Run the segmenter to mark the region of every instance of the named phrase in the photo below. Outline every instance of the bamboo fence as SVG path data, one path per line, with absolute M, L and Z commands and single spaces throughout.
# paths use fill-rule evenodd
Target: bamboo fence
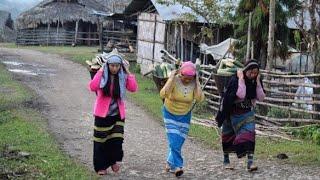
M 49 30 L 37 29 L 29 29 L 27 30 L 21 30 L 17 31 L 16 44 L 19 45 L 61 45 L 84 44 L 95 44 L 95 45 L 99 44 L 99 32 L 89 32 L 67 31 L 64 29 L 58 29 L 60 30 L 53 29 Z M 114 31 L 104 30 L 102 34 L 102 40 L 103 44 L 107 44 L 110 40 L 121 43 L 128 44 L 134 47 L 136 46 L 136 36 L 133 32 L 119 31 Z
M 312 88 L 314 92 L 320 88 L 320 84 L 314 84 L 316 78 L 320 78 L 320 74 L 298 74 L 269 71 L 261 70 L 264 87 L 265 87 L 266 97 L 263 102 L 257 102 L 256 118 L 262 121 L 260 123 L 271 123 L 275 124 L 298 123 L 301 125 L 310 123 L 315 124 L 320 124 L 320 112 L 316 110 L 316 106 L 320 106 L 320 94 L 297 94 L 297 90 L 299 87 Z M 200 72 L 200 80 L 206 81 L 210 76 L 210 81 L 204 89 L 207 103 L 209 108 L 215 112 L 217 112 L 220 104 L 220 96 L 213 77 L 216 68 L 215 66 L 201 65 L 202 69 Z M 304 83 L 305 78 L 308 78 L 313 83 Z M 308 106 L 313 108 L 311 109 L 307 109 Z

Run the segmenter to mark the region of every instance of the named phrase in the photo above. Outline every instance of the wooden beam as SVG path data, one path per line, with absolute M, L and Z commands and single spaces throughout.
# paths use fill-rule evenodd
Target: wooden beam
M 264 106 L 273 107 L 286 110 L 290 111 L 294 111 L 299 112 L 313 114 L 320 115 L 320 112 L 314 111 L 306 110 L 295 108 L 285 106 L 281 106 L 269 103 L 263 102 L 259 102 L 258 100 L 257 104 L 260 105 Z
M 156 37 L 157 23 L 157 16 L 155 13 L 154 25 L 153 40 L 153 48 L 152 55 L 152 59 L 155 59 L 155 51 Z M 154 63 L 153 60 L 152 63 Z
M 183 45 L 184 47 L 183 38 L 183 26 L 181 23 L 180 28 L 180 39 L 181 47 L 180 45 L 181 51 L 181 53 L 180 58 L 182 62 L 184 59 L 184 49 Z
M 103 25 L 104 24 L 100 23 L 100 19 L 98 16 L 98 24 L 99 36 L 99 40 L 100 50 L 102 54 L 104 50 L 103 43 L 103 38 L 102 40 L 103 36 Z
M 79 21 L 80 20 L 76 21 L 75 29 L 75 33 L 74 44 L 75 46 L 77 44 L 77 40 L 78 30 Z
M 59 28 L 60 20 L 58 18 L 57 25 L 57 36 L 55 40 L 56 44 L 59 42 L 57 41 L 59 38 Z
M 251 28 L 252 16 L 252 12 L 250 12 L 249 15 L 249 22 L 248 29 L 247 42 L 247 46 L 246 57 L 246 61 L 248 61 L 250 57 L 250 51 L 251 37 Z
M 47 28 L 47 47 L 49 45 L 50 31 L 50 23 L 49 21 Z

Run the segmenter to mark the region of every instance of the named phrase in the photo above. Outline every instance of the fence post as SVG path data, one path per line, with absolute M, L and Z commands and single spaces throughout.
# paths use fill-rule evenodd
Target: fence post
M 48 23 L 47 34 L 47 47 L 49 45 L 50 31 L 50 22 Z
M 77 40 L 78 28 L 79 20 L 76 21 L 75 31 L 74 44 L 75 46 L 77 44 Z

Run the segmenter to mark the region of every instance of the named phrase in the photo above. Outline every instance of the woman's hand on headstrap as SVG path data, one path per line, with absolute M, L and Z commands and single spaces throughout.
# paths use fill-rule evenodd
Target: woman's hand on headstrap
M 259 71 L 259 74 L 257 76 L 256 81 L 258 85 L 261 85 L 261 75 Z
M 130 66 L 127 66 L 123 65 L 123 70 L 124 70 L 126 74 L 130 74 L 129 67 Z
M 172 70 L 170 75 L 169 78 L 172 79 L 180 72 L 177 70 Z
M 244 74 L 242 70 L 238 70 L 237 73 L 237 77 L 240 79 L 244 79 Z

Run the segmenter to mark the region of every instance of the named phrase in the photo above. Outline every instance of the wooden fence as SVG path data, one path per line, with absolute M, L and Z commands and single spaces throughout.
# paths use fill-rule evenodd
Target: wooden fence
M 78 44 L 95 45 L 99 44 L 99 32 L 85 32 L 67 31 L 63 29 L 55 30 L 44 30 L 37 29 L 31 30 L 18 30 L 17 33 L 16 44 L 19 45 L 67 45 Z M 114 31 L 104 30 L 102 36 L 102 40 L 103 44 L 107 44 L 111 39 L 115 42 L 120 42 L 129 44 L 134 47 L 136 46 L 136 35 L 132 32 Z
M 314 84 L 316 78 L 320 78 L 320 74 L 297 74 L 278 72 L 269 72 L 261 69 L 264 87 L 267 96 L 263 102 L 257 102 L 257 109 L 256 117 L 261 120 L 261 123 L 283 124 L 292 122 L 297 123 L 316 123 L 320 124 L 320 112 L 316 110 L 316 106 L 320 106 L 320 94 L 298 94 L 297 92 L 298 88 L 312 88 L 313 92 L 314 92 L 320 88 L 320 84 Z M 215 66 L 202 65 L 202 69 L 200 73 L 200 77 L 202 81 L 207 81 L 210 76 L 209 84 L 204 88 L 208 106 L 209 108 L 216 112 L 219 108 L 220 102 L 220 97 L 212 72 L 217 71 Z M 307 77 L 312 83 L 305 83 Z

